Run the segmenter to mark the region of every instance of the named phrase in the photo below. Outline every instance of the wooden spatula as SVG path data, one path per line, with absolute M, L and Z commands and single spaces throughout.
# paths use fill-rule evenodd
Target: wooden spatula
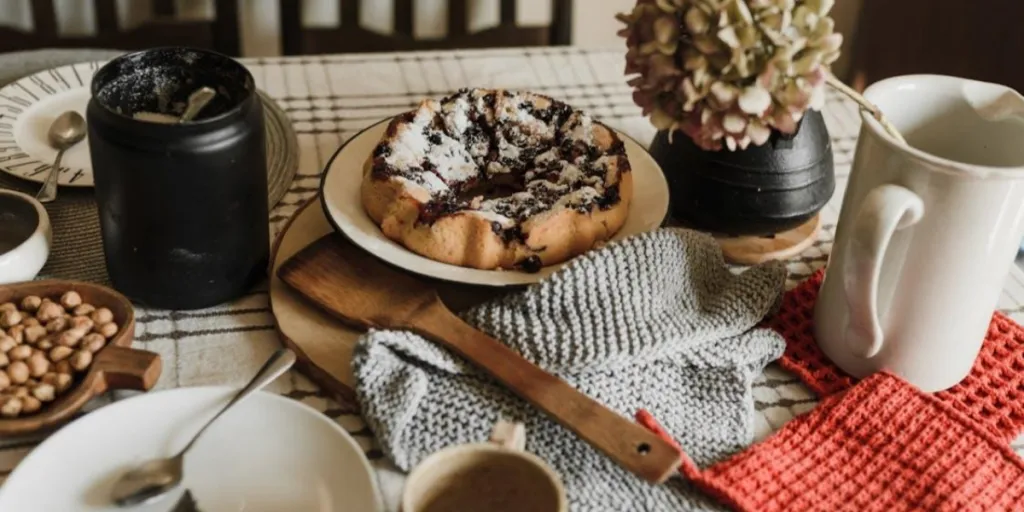
M 280 267 L 277 275 L 288 285 L 343 321 L 358 328 L 374 327 L 410 330 L 449 348 L 490 374 L 508 388 L 541 410 L 628 470 L 651 482 L 661 483 L 677 470 L 681 458 L 673 447 L 651 432 L 612 411 L 530 362 L 508 347 L 465 323 L 444 305 L 429 282 L 390 267 L 336 234 L 330 234 L 310 245 Z

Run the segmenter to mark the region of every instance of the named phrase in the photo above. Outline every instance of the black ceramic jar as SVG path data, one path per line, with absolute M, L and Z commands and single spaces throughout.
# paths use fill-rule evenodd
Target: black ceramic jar
M 735 151 L 726 150 L 710 151 L 703 150 L 684 134 L 677 132 L 670 143 L 666 131 L 659 132 L 651 144 L 650 152 L 662 168 L 670 187 L 673 216 L 696 229 L 728 235 L 771 235 L 794 228 L 811 219 L 830 200 L 835 188 L 833 158 L 830 138 L 822 114 L 810 109 L 804 116 L 795 135 L 785 135 L 775 131 L 765 144 Z
M 194 309 L 214 305 L 236 297 L 264 275 L 269 249 L 266 164 L 262 108 L 251 73 L 235 60 L 213 52 L 184 48 L 160 48 L 124 55 L 108 63 L 94 75 L 87 109 L 88 137 L 95 180 L 95 188 L 108 273 L 114 287 L 141 305 L 169 309 Z M 189 95 L 203 85 L 214 89 L 218 93 L 193 122 L 172 124 L 136 119 L 140 112 L 180 116 Z

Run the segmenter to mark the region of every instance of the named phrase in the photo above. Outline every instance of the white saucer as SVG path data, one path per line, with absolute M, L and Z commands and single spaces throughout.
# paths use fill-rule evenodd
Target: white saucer
M 360 187 L 365 160 L 382 137 L 387 125 L 388 118 L 364 130 L 342 145 L 328 163 L 321 184 L 321 201 L 327 218 L 334 228 L 358 246 L 390 264 L 418 274 L 449 281 L 488 286 L 514 286 L 535 283 L 559 269 L 564 263 L 545 267 L 536 273 L 505 270 L 484 270 L 462 267 L 439 262 L 417 254 L 386 237 L 365 212 L 360 197 Z M 634 140 L 620 132 L 616 132 L 624 142 L 633 173 L 634 194 L 626 222 L 612 240 L 618 240 L 658 228 L 667 216 L 669 204 L 669 193 L 667 183 L 661 169 L 648 152 Z
M 263 392 L 248 398 L 215 422 L 185 457 L 185 483 L 203 512 L 355 511 L 384 511 L 374 472 L 358 445 L 343 429 L 322 414 L 294 400 Z M 225 387 L 191 387 L 151 393 L 114 403 L 78 419 L 49 438 L 23 460 L 0 489 L 0 510 L 26 512 L 77 511 L 125 511 L 108 502 L 113 480 L 127 468 L 145 460 L 175 453 L 237 390 Z M 183 493 L 182 487 L 154 503 L 132 508 L 132 512 L 167 512 Z

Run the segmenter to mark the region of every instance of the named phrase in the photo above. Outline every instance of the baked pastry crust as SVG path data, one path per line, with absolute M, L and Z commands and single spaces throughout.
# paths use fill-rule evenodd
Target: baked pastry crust
M 450 264 L 481 269 L 517 269 L 531 271 L 575 257 L 614 235 L 624 225 L 633 191 L 632 175 L 622 140 L 609 128 L 561 102 L 539 94 L 487 89 L 466 89 L 441 100 L 424 100 L 417 109 L 394 118 L 365 164 L 360 196 L 365 210 L 387 236 L 422 256 Z

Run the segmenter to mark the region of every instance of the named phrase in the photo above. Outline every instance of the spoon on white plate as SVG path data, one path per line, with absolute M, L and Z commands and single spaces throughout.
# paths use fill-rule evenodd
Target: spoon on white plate
M 275 352 L 246 386 L 241 390 L 212 418 L 200 429 L 186 446 L 174 456 L 167 458 L 150 460 L 125 473 L 115 482 L 112 494 L 113 502 L 120 506 L 125 507 L 146 503 L 154 500 L 179 486 L 183 479 L 184 455 L 209 426 L 229 409 L 253 393 L 261 389 L 289 369 L 296 362 L 296 356 L 290 349 L 282 348 Z
M 48 143 L 54 148 L 58 150 L 55 160 L 41 187 L 36 196 L 37 200 L 41 203 L 49 203 L 56 199 L 57 195 L 58 181 L 62 159 L 66 150 L 83 140 L 86 134 L 86 121 L 77 111 L 67 111 L 58 116 L 49 127 L 47 134 Z

